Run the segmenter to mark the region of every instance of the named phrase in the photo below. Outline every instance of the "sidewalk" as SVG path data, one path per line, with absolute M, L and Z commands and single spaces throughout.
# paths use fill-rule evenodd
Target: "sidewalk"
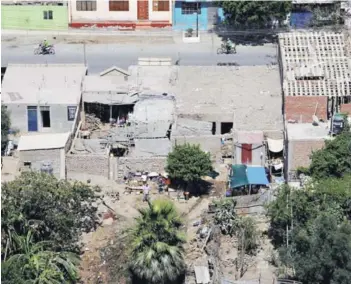
M 76 35 L 80 36 L 84 35 L 89 36 L 112 36 L 110 35 L 119 36 L 129 36 L 150 37 L 148 36 L 172 37 L 177 34 L 181 36 L 181 32 L 177 32 L 167 29 L 157 29 L 143 30 L 127 31 L 119 30 L 111 28 L 83 28 L 81 29 L 55 30 L 23 30 L 1 29 L 2 35 L 9 35 L 14 36 L 18 35 L 35 36 L 47 35 L 60 36 L 71 36 Z
M 180 31 L 174 31 L 168 28 L 156 28 L 144 30 L 127 31 L 123 31 L 112 28 L 82 28 L 80 29 L 72 29 L 56 31 L 50 30 L 8 30 L 2 29 L 2 41 L 9 41 L 15 38 L 22 41 L 27 41 L 31 39 L 35 39 L 52 38 L 58 41 L 66 41 L 73 43 L 80 41 L 86 41 L 91 44 L 93 40 L 97 43 L 110 43 L 114 42 L 119 43 L 134 43 L 136 42 L 148 44 L 157 43 L 173 43 L 178 44 L 183 43 L 183 33 Z M 205 31 L 199 31 L 201 39 L 201 43 L 213 44 L 215 42 L 220 42 L 219 38 L 216 34 Z

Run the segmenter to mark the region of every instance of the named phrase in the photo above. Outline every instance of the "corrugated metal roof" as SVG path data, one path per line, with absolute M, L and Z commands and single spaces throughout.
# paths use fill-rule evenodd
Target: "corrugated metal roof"
M 18 145 L 18 150 L 21 151 L 35 150 L 52 149 L 56 149 L 63 148 L 65 147 L 67 142 L 70 135 L 69 131 L 66 133 L 57 133 L 43 134 L 23 135 L 20 137 Z
M 9 64 L 3 79 L 2 88 L 2 102 L 6 104 L 36 104 L 39 102 L 42 104 L 76 104 L 79 102 L 81 95 L 82 84 L 87 68 L 82 64 Z

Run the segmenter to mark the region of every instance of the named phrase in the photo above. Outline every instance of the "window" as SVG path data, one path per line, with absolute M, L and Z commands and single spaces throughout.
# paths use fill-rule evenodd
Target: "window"
M 44 20 L 53 20 L 53 11 L 51 10 L 47 11 L 43 11 L 43 16 Z
M 167 11 L 171 10 L 169 8 L 169 0 L 153 0 L 153 11 Z
M 129 0 L 109 0 L 109 11 L 129 11 Z
M 81 1 L 83 0 L 78 0 L 76 3 L 76 10 L 79 11 L 96 11 L 97 9 L 96 0 L 89 0 Z
M 190 2 L 182 2 L 182 6 L 181 8 L 182 14 L 192 14 L 196 13 L 201 14 L 201 3 L 195 2 L 196 3 Z
M 77 108 L 76 106 L 68 106 L 67 109 L 68 121 L 74 121 Z
M 230 133 L 230 132 L 233 127 L 233 123 L 231 122 L 222 122 L 221 125 L 221 134 L 223 134 Z
M 42 106 L 40 108 L 42 123 L 42 127 L 45 128 L 49 128 L 51 127 L 50 114 L 50 107 Z

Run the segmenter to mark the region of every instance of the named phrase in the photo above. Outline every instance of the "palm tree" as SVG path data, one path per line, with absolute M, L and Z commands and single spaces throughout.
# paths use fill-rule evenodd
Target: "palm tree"
M 50 283 L 54 284 L 65 283 L 75 283 L 78 278 L 77 264 L 80 262 L 77 256 L 71 253 L 65 252 L 56 252 L 45 250 L 45 248 L 48 244 L 48 242 L 43 242 L 33 243 L 33 231 L 29 231 L 26 236 L 20 236 L 14 233 L 12 239 L 12 251 L 17 252 L 2 262 L 2 279 L 3 283 L 24 283 L 43 284 Z
M 185 242 L 185 236 L 181 231 L 182 221 L 171 201 L 162 199 L 149 202 L 149 207 L 144 209 L 139 209 L 141 216 L 136 218 L 137 224 L 130 231 L 131 243 L 130 264 L 130 268 L 133 278 L 133 282 L 140 283 L 156 284 L 175 283 L 184 275 L 185 269 L 185 265 L 183 255 L 183 245 Z

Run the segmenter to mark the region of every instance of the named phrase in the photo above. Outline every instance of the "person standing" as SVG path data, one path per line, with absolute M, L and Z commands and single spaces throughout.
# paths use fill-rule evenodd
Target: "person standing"
M 148 201 L 150 188 L 147 182 L 143 187 L 143 202 Z

